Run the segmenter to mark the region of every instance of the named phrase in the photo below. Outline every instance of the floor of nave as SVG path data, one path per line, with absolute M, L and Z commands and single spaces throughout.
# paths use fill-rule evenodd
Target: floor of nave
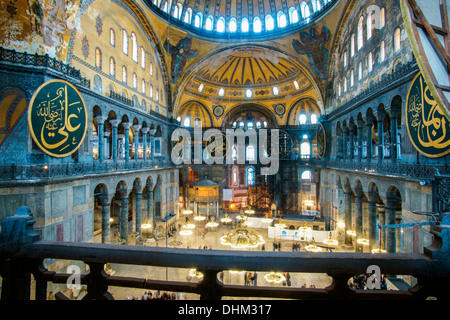
M 203 228 L 194 229 L 192 235 L 188 236 L 177 235 L 175 236 L 149 243 L 148 246 L 169 247 L 174 247 L 170 244 L 175 240 L 182 243 L 176 247 L 178 248 L 230 250 L 230 247 L 220 243 L 220 237 L 225 234 L 234 230 L 234 227 L 221 225 L 218 227 L 209 231 Z M 156 280 L 183 281 L 199 281 L 198 279 L 189 277 L 190 269 L 171 268 L 128 265 L 111 264 L 111 269 L 114 275 Z M 325 274 L 295 273 L 290 273 L 291 287 L 306 287 L 325 288 L 331 284 L 332 279 Z M 146 291 L 152 291 L 153 298 L 158 292 L 155 290 L 149 290 L 130 288 L 110 287 L 109 292 L 113 295 L 116 300 L 136 299 L 140 300 Z M 248 229 L 262 236 L 265 240 L 264 251 L 273 251 L 273 245 L 274 241 L 281 241 L 281 251 L 293 251 L 292 248 L 293 241 L 287 240 L 269 239 L 267 229 Z M 225 271 L 223 275 L 223 281 L 225 284 L 244 285 L 244 272 L 237 273 L 233 272 Z M 276 284 L 268 282 L 264 277 L 268 272 L 257 272 L 257 286 L 283 286 L 283 283 Z M 187 293 L 178 293 L 175 298 L 191 300 L 199 299 L 199 295 Z M 355 251 L 352 247 L 344 247 L 340 246 L 333 251 Z M 304 248 L 308 243 L 302 242 L 300 252 L 307 252 Z M 101 242 L 101 235 L 97 235 L 94 242 Z M 136 239 L 129 237 L 129 244 L 133 244 Z M 263 245 L 257 248 L 252 250 L 263 250 Z M 234 299 L 231 297 L 224 297 L 224 299 Z M 143 237 L 145 241 L 146 236 L 144 233 Z M 208 231 L 203 234 L 204 229 Z M 248 270 L 250 273 L 254 270 Z

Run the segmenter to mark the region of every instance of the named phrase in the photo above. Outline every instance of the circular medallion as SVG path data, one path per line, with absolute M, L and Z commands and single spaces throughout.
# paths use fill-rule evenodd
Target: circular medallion
M 76 151 L 84 140 L 87 127 L 87 111 L 83 100 L 77 89 L 71 84 L 62 80 L 51 80 L 40 86 L 34 94 L 30 102 L 28 114 L 28 122 L 31 135 L 33 139 L 42 151 L 51 156 L 56 157 L 65 157 L 70 155 Z
M 414 146 L 419 152 L 428 157 L 435 158 L 444 156 L 450 153 L 450 121 L 442 107 L 435 99 L 430 89 L 421 73 L 418 73 L 412 82 L 407 96 L 407 100 L 405 105 L 406 123 L 410 139 Z
M 282 115 L 285 113 L 285 106 L 283 104 L 279 104 L 275 106 L 275 112 L 279 115 L 281 116 Z
M 223 106 L 216 106 L 215 108 L 214 106 L 213 112 L 215 116 L 219 118 L 220 117 L 223 115 L 224 111 L 224 110 Z
M 320 124 L 319 122 L 317 129 L 316 136 L 317 144 L 317 148 L 319 157 L 323 159 L 326 155 L 326 132 L 324 127 L 321 122 Z

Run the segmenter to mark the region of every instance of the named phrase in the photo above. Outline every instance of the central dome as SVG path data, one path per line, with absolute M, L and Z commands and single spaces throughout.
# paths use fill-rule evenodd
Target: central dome
M 237 40 L 250 37 L 278 38 L 290 32 L 296 31 L 323 17 L 339 0 L 286 0 L 282 1 L 268 0 L 238 0 L 234 1 L 212 0 L 179 0 L 175 1 L 169 0 L 144 0 L 152 10 L 152 11 L 171 24 L 194 33 L 200 37 L 214 38 L 222 40 Z

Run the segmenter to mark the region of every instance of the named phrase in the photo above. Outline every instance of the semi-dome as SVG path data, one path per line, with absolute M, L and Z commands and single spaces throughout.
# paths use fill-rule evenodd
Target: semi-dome
M 320 19 L 327 14 L 338 0 L 287 0 L 283 1 L 265 0 L 210 1 L 206 0 L 193 1 L 189 0 L 144 0 L 154 13 L 171 24 L 194 33 L 198 36 L 223 40 L 241 40 L 251 37 L 278 38 L 292 31 L 296 31 Z

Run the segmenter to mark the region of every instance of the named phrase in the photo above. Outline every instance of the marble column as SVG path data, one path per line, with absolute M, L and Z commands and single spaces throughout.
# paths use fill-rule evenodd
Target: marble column
M 134 146 L 135 152 L 134 159 L 137 161 L 139 158 L 139 132 L 141 128 L 141 125 L 139 125 L 135 124 L 134 126 L 133 124 L 134 134 L 134 142 L 135 148 Z
M 383 112 L 378 114 L 378 120 L 377 118 L 378 124 L 378 163 L 382 163 L 383 159 L 383 125 L 384 117 L 385 113 Z
M 361 239 L 364 237 L 363 230 L 363 218 L 362 205 L 363 195 L 362 191 L 356 191 L 355 194 L 355 202 L 356 212 L 355 223 L 356 239 Z M 356 241 L 356 252 L 363 252 L 363 245 L 359 244 Z
M 156 130 L 150 130 L 150 159 L 153 160 L 154 160 L 155 144 L 155 134 Z
M 134 189 L 135 189 L 135 203 L 136 207 L 135 211 L 136 219 L 136 234 L 137 232 L 140 236 L 141 235 L 142 215 L 142 189 L 140 185 L 136 185 Z
M 112 127 L 112 158 L 115 163 L 117 162 L 118 158 L 118 126 L 120 122 L 120 121 L 116 119 L 109 120 L 109 121 Z
M 129 151 L 130 147 L 129 140 L 129 131 L 131 124 L 129 123 L 123 123 L 124 131 L 124 140 L 125 161 L 128 162 L 129 162 Z
M 366 138 L 367 146 L 366 144 L 367 150 L 367 162 L 371 163 L 372 155 L 373 142 L 372 139 L 372 132 L 373 120 L 371 116 L 368 116 L 366 120 L 366 124 L 365 129 L 366 127 Z
M 357 125 L 358 143 L 358 162 L 361 162 L 362 160 L 363 141 L 363 135 L 364 121 L 360 120 L 358 120 Z
M 387 205 L 385 206 L 386 210 L 386 225 L 392 225 L 396 224 L 396 202 L 397 201 L 388 199 L 387 201 Z M 396 229 L 394 228 L 387 228 L 386 231 L 386 248 L 388 253 L 395 253 L 396 251 Z
M 110 149 L 109 150 L 110 146 L 109 139 L 111 133 L 107 131 L 105 131 L 104 134 L 104 157 L 105 159 L 109 159 L 111 158 Z
M 384 226 L 386 223 L 385 207 L 384 204 L 381 204 L 377 205 L 378 218 L 380 226 Z M 380 229 L 379 240 L 380 245 L 380 249 L 386 249 L 386 236 L 385 238 L 386 233 L 386 229 Z
M 155 230 L 154 208 L 153 203 L 153 190 L 152 186 L 147 186 L 147 223 L 150 223 L 151 225 L 152 230 Z
M 108 118 L 104 116 L 98 116 L 94 118 L 97 120 L 98 128 L 98 133 L 97 131 L 98 137 L 98 150 L 99 162 L 102 163 L 103 163 L 104 159 L 104 121 Z
M 350 151 L 349 158 L 350 160 L 354 160 L 354 148 L 355 148 L 354 144 L 355 126 L 353 123 L 350 123 L 349 126 L 349 147 Z
M 125 243 L 128 243 L 128 192 L 126 188 L 124 187 L 119 190 L 120 200 L 120 204 L 119 223 L 119 227 L 120 239 L 125 241 Z
M 338 159 L 342 159 L 343 157 L 343 134 L 342 129 L 338 129 L 336 133 L 337 137 L 337 152 L 336 156 Z
M 345 244 L 350 245 L 353 243 L 352 240 L 352 236 L 346 232 L 352 230 L 352 192 L 350 191 L 344 190 L 344 204 L 345 234 Z
M 149 128 L 148 127 L 144 127 L 143 129 L 142 127 L 143 137 L 143 159 L 144 161 L 147 160 L 147 137 L 149 130 Z
M 99 204 L 102 208 L 102 243 L 110 243 L 110 207 L 111 203 L 109 199 L 108 195 L 106 195 L 102 194 L 98 196 Z
M 369 246 L 370 252 L 374 249 L 378 248 L 379 242 L 378 238 L 377 217 L 377 202 L 378 194 L 373 192 L 371 192 L 370 194 L 369 192 L 368 203 L 368 224 L 369 228 L 368 232 L 369 240 Z
M 348 137 L 349 131 L 348 127 L 345 126 L 343 129 L 343 159 L 345 160 L 349 158 L 348 151 Z
M 392 110 L 391 115 L 391 162 L 396 164 L 397 160 L 397 122 L 398 112 Z

